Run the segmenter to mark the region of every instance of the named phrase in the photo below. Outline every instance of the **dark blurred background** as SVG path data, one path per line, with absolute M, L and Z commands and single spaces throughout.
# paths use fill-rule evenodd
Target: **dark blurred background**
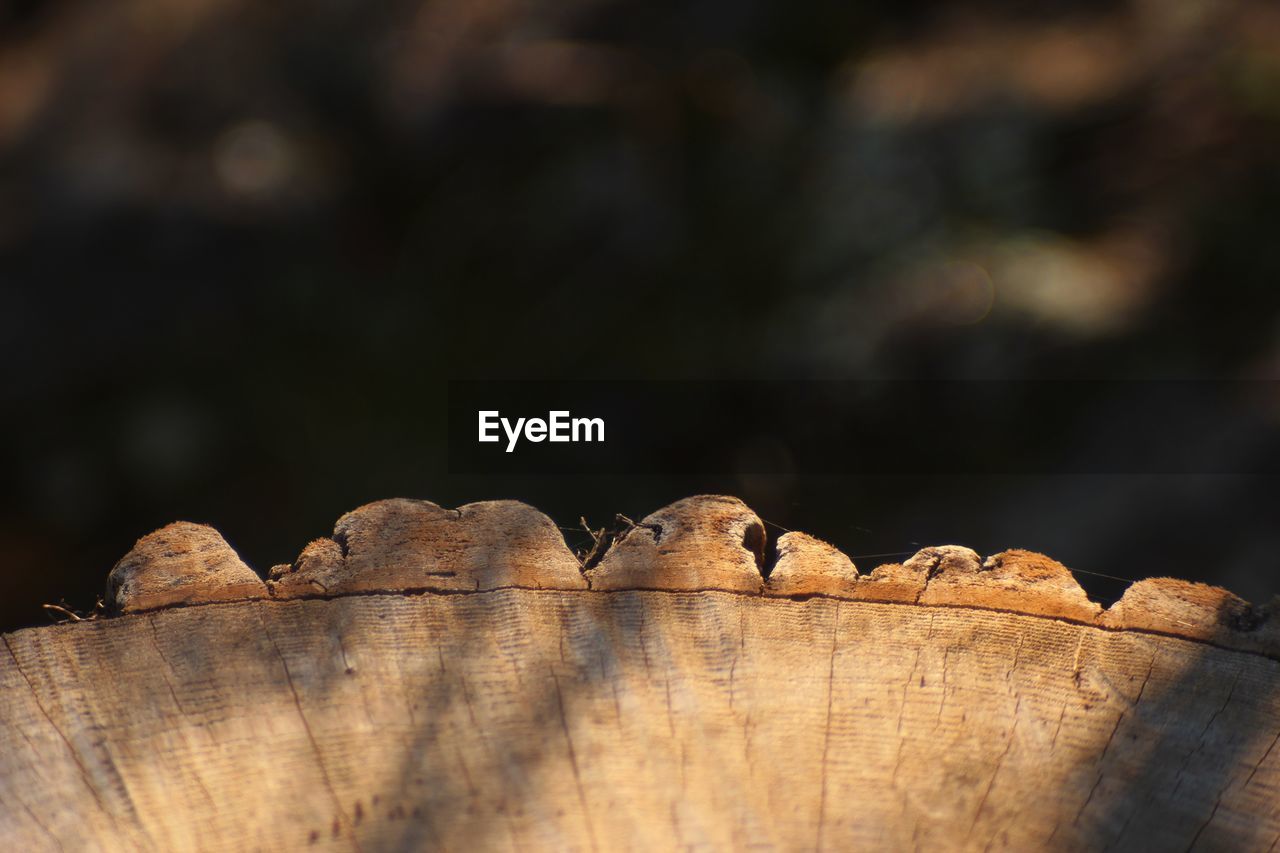
M 1082 571 L 1129 577 L 1171 574 L 1223 584 L 1258 602 L 1280 589 L 1276 478 L 1262 475 L 912 476 L 843 477 L 812 472 L 702 476 L 461 476 L 446 470 L 447 379 L 1276 378 L 1280 370 L 1280 8 L 1272 0 L 1102 3 L 706 2 L 242 2 L 238 0 L 120 0 L 116 3 L 0 1 L 0 361 L 3 365 L 0 629 L 45 622 L 44 601 L 91 607 L 113 562 L 141 535 L 178 517 L 216 524 L 256 569 L 287 561 L 345 511 L 380 496 L 425 497 L 447 505 L 500 496 L 528 500 L 568 527 L 643 514 L 690 492 L 725 491 L 745 498 L 774 526 L 803 528 L 846 549 L 864 569 L 923 544 L 958 542 L 988 553 L 1015 545 L 1045 551 Z M 1082 574 L 1097 598 L 1115 598 L 1123 584 Z

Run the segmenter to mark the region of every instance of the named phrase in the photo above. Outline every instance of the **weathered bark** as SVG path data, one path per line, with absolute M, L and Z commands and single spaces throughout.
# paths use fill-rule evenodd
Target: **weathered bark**
M 1213 587 L 1146 580 L 1106 612 L 1088 600 L 1064 567 L 1043 556 L 1014 551 L 983 560 L 967 548 L 939 547 L 863 576 L 838 550 L 800 533 L 782 536 L 770 567 L 762 524 L 744 505 L 723 498 L 686 500 L 642 520 L 582 571 L 549 520 L 525 506 L 503 501 L 447 510 L 420 501 L 379 502 L 344 516 L 333 539 L 319 540 L 255 586 L 230 548 L 208 528 L 172 526 L 145 539 L 113 570 L 108 602 L 123 616 L 5 634 L 0 668 L 0 849 L 475 849 L 855 848 L 1268 849 L 1280 836 L 1280 645 L 1271 615 Z

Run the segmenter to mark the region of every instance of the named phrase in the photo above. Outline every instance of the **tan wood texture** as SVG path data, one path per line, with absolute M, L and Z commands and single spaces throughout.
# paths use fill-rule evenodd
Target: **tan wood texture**
M 1280 836 L 1280 662 L 1271 612 L 1212 588 L 1171 581 L 1146 581 L 1106 612 L 1086 600 L 1065 568 L 1043 556 L 1014 551 L 983 560 L 967 549 L 947 546 L 861 576 L 848 558 L 812 537 L 788 533 L 772 567 L 753 512 L 730 498 L 681 501 L 630 527 L 586 573 L 566 574 L 564 540 L 546 536 L 545 516 L 512 501 L 445 510 L 425 502 L 380 502 L 345 516 L 334 539 L 315 542 L 260 589 L 219 601 L 218 588 L 246 581 L 205 568 L 244 565 L 208 528 L 180 528 L 201 548 L 145 537 L 114 571 L 108 588 L 117 617 L 4 634 L 0 658 L 0 850 L 582 849 L 1270 849 Z M 156 607 L 153 596 L 157 577 L 171 596 Z M 293 576 L 320 572 L 324 591 Z

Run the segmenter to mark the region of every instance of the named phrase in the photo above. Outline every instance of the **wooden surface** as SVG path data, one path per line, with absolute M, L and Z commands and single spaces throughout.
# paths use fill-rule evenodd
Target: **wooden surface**
M 344 516 L 333 539 L 318 540 L 246 595 L 239 558 L 206 528 L 168 528 L 141 541 L 113 572 L 108 591 L 119 617 L 9 633 L 0 652 L 0 850 L 549 849 L 1271 849 L 1280 837 L 1280 667 L 1271 612 L 1212 588 L 1169 581 L 1144 581 L 1106 612 L 1087 600 L 1063 567 L 1044 556 L 1015 551 L 985 559 L 962 547 L 940 547 L 863 575 L 836 549 L 802 534 L 787 534 L 772 556 L 749 509 L 727 498 L 681 501 L 628 528 L 584 572 L 566 573 L 568 550 L 541 514 L 511 501 L 444 510 L 422 501 L 379 502 Z

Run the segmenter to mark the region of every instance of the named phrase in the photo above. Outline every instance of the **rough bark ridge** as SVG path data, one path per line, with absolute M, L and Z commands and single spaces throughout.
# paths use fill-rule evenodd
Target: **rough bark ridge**
M 1266 849 L 1280 840 L 1280 647 L 1272 613 L 1212 587 L 1165 579 L 1142 581 L 1107 611 L 1087 599 L 1066 568 L 1043 555 L 1011 550 L 984 560 L 969 549 L 944 545 L 862 575 L 845 554 L 803 533 L 787 533 L 769 550 L 761 520 L 732 497 L 682 500 L 617 533 L 608 549 L 581 566 L 549 519 L 524 504 L 498 500 L 447 510 L 425 501 L 383 501 L 357 509 L 263 582 L 210 527 L 177 523 L 144 538 L 110 573 L 107 602 L 120 617 L 5 634 L 0 666 L 0 845 L 4 849 L 474 849 L 643 849 L 683 847 L 863 848 Z

